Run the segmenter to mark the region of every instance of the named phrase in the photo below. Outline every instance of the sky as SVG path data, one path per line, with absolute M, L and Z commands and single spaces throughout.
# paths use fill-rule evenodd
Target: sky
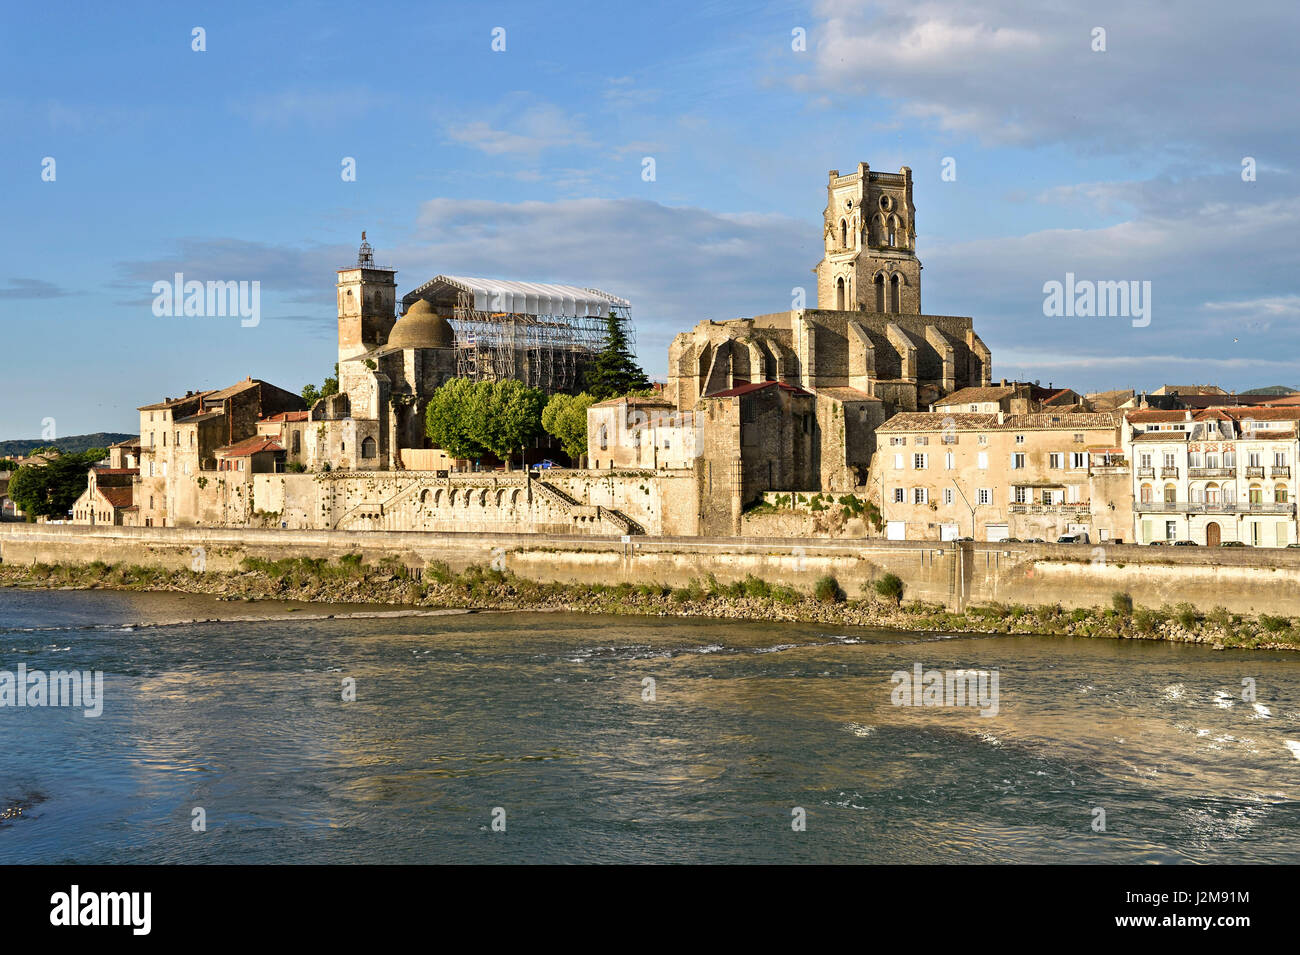
M 924 313 L 970 316 L 993 354 L 993 375 L 1089 390 L 1213 382 L 1230 389 L 1300 384 L 1295 364 L 1300 335 L 1300 179 L 1295 168 L 1300 98 L 1295 95 L 1300 4 L 1281 2 L 1027 2 L 997 0 L 776 3 L 234 3 L 8 4 L 0 29 L 0 222 L 0 439 L 138 429 L 137 406 L 254 376 L 294 391 L 331 373 L 336 356 L 335 270 L 353 262 L 364 229 L 379 263 L 396 267 L 399 296 L 441 272 L 596 287 L 631 300 L 639 358 L 652 377 L 664 377 L 670 339 L 698 323 L 789 309 L 799 287 L 813 304 L 828 170 L 912 168 Z M 260 282 L 260 318 L 155 315 L 153 285 L 180 272 L 187 280 Z M 1150 283 L 1150 318 L 1045 315 L 1045 283 L 1088 280 Z

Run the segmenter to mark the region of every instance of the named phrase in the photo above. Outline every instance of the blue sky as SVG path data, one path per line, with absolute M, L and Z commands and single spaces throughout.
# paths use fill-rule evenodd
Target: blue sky
M 1294 4 L 1256 3 L 1227 11 L 1218 3 L 829 2 L 806 4 L 661 3 L 85 4 L 9 5 L 0 32 L 0 117 L 3 127 L 0 257 L 0 438 L 36 437 L 49 416 L 60 434 L 137 428 L 136 406 L 193 388 L 220 387 L 251 374 L 295 391 L 329 373 L 335 358 L 334 269 L 351 262 L 364 228 L 380 262 L 398 267 L 399 295 L 441 272 L 596 286 L 631 299 L 642 364 L 662 377 L 670 337 L 698 322 L 787 309 L 796 285 L 814 295 L 827 170 L 867 161 L 877 170 L 913 169 L 925 312 L 973 316 L 994 357 L 994 374 L 1092 389 L 1214 381 L 1227 387 L 1296 384 L 1300 210 Z M 189 279 L 261 282 L 262 323 L 247 329 L 234 318 L 155 318 L 151 285 L 180 271 Z M 1125 318 L 1045 318 L 1043 285 L 1070 272 L 1082 279 L 1151 281 L 1152 323 L 1137 329 Z M 356 159 L 356 182 L 340 177 L 344 156 Z M 191 50 L 193 28 L 206 30 L 206 52 Z M 1255 159 L 1257 180 L 1242 181 L 1243 158 Z M 943 158 L 955 159 L 956 180 L 941 180 Z M 643 158 L 655 159 L 655 181 L 642 180 Z M 55 181 L 42 181 L 43 159 L 55 159 Z M 505 28 L 505 51 L 491 49 L 495 27 Z M 1105 28 L 1105 52 L 1094 51 L 1093 28 Z

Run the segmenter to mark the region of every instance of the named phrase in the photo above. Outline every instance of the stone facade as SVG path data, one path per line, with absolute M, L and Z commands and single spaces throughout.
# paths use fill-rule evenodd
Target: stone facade
M 897 415 L 877 430 L 878 453 L 871 474 L 880 498 L 888 538 L 950 540 L 965 537 L 987 542 L 1008 539 L 1055 541 L 1060 536 L 1087 533 L 1090 543 L 1117 542 L 1132 538 L 1127 469 L 1119 444 L 1120 417 L 1112 413 L 1038 413 L 1023 415 L 928 412 Z

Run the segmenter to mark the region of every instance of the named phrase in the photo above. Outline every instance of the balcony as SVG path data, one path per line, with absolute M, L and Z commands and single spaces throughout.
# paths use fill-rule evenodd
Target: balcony
M 1275 478 L 1289 478 L 1291 475 L 1291 470 L 1289 466 L 1273 466 L 1270 470 L 1270 477 Z
M 1265 475 L 1265 469 L 1261 466 L 1247 466 L 1245 469 L 1245 477 L 1250 478 L 1263 478 Z
M 1051 504 L 1026 502 L 1024 503 L 1011 503 L 1008 508 L 1010 514 L 1065 516 L 1069 517 L 1086 516 L 1090 513 L 1090 502 Z
M 1134 505 L 1135 510 L 1141 513 L 1217 514 L 1257 514 L 1290 515 L 1295 514 L 1296 504 L 1287 502 L 1212 503 L 1200 502 L 1148 502 L 1136 501 Z
M 1177 478 L 1179 474 L 1179 468 L 1175 466 L 1166 466 L 1161 468 L 1161 478 Z
M 1231 478 L 1235 476 L 1235 469 L 1223 467 L 1202 467 L 1200 468 L 1189 468 L 1189 478 L 1193 479 L 1222 478 Z
M 1140 478 L 1154 478 L 1155 475 L 1153 467 L 1139 467 L 1137 470 L 1137 476 Z

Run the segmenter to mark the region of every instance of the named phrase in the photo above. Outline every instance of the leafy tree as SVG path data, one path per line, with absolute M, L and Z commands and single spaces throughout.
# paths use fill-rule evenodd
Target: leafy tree
M 55 452 L 45 463 L 22 466 L 9 480 L 8 495 L 32 520 L 38 516 L 64 518 L 87 486 L 87 472 L 90 466 L 107 456 L 106 448 L 93 448 L 85 452 L 65 455 Z
M 585 393 L 575 396 L 559 393 L 552 395 L 542 412 L 541 419 L 543 428 L 560 442 L 565 452 L 576 465 L 581 466 L 581 460 L 587 453 L 587 409 L 596 402 L 595 396 Z
M 447 381 L 432 394 L 426 410 L 426 433 L 434 445 L 456 458 L 475 459 L 480 458 L 486 449 L 478 439 L 478 425 L 486 411 L 486 389 L 489 382 L 478 382 L 465 378 L 454 378 Z
M 0 472 L 10 471 L 11 472 L 17 470 L 17 464 L 12 459 L 6 458 L 0 458 Z
M 338 394 L 339 390 L 338 371 L 338 363 L 334 363 L 334 376 L 325 378 L 324 382 L 319 388 L 313 384 L 306 385 L 302 390 L 301 395 L 309 408 L 314 405 L 316 401 L 321 398 Z
M 546 395 L 540 390 L 529 388 L 517 380 L 509 379 L 490 383 L 487 390 L 486 412 L 480 420 L 480 430 L 476 440 L 504 462 L 508 472 L 512 466 L 511 457 L 514 450 L 522 450 L 526 443 L 539 435 L 542 430 L 541 418 Z
M 511 454 L 542 432 L 541 417 L 545 395 L 540 391 L 528 388 L 516 380 L 484 381 L 456 378 L 446 382 L 432 395 L 426 411 L 426 431 L 432 443 L 457 459 L 478 459 L 487 451 L 502 459 L 508 470 L 512 465 Z
M 625 395 L 631 392 L 649 389 L 651 385 L 642 368 L 637 364 L 629 346 L 625 320 L 612 310 L 606 321 L 606 343 L 585 375 L 584 390 L 594 396 L 597 401 Z

